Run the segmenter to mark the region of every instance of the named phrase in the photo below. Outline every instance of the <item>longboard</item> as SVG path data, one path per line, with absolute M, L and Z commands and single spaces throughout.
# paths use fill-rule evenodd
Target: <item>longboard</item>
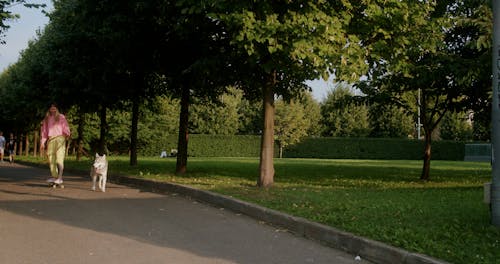
M 49 187 L 51 187 L 55 189 L 58 187 L 62 189 L 64 189 L 64 185 L 63 183 L 59 184 L 52 182 L 53 183 L 49 183 Z

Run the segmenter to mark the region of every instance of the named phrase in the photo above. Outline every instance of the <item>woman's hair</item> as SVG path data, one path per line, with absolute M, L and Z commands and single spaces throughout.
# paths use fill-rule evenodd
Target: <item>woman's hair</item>
M 50 108 L 52 107 L 56 107 L 56 111 L 54 117 L 54 118 L 56 122 L 59 122 L 60 113 L 57 107 L 57 104 L 55 103 L 51 103 L 48 110 L 47 111 L 44 119 L 43 122 L 47 122 L 50 115 Z

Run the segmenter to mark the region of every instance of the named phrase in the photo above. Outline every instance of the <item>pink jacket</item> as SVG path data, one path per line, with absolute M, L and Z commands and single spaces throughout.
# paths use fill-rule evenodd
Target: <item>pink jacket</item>
M 63 114 L 59 114 L 59 122 L 56 122 L 55 117 L 51 116 L 50 115 L 46 121 L 45 119 L 43 123 L 42 121 L 41 134 L 41 145 L 45 144 L 47 140 L 53 137 L 60 136 L 68 137 L 71 135 L 69 126 L 67 121 L 64 115 Z

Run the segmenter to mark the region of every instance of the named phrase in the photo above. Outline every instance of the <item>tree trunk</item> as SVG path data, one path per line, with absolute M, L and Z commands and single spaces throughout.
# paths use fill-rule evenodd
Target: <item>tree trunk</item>
M 20 134 L 19 137 L 18 142 L 17 155 L 22 156 L 23 150 L 23 141 L 24 137 L 23 134 Z
M 138 99 L 134 99 L 136 100 L 133 100 L 132 113 L 132 124 L 130 138 L 130 165 L 132 166 L 136 166 L 137 164 L 137 144 L 138 130 L 139 108 L 139 103 Z
M 79 161 L 80 161 L 83 153 L 83 137 L 85 122 L 85 118 L 83 113 L 79 113 L 79 116 L 77 129 L 78 137 L 76 141 L 77 147 L 76 160 Z
M 189 105 L 190 93 L 189 88 L 184 86 L 182 88 L 181 103 L 181 109 L 179 121 L 178 149 L 177 157 L 176 170 L 176 174 L 184 174 L 187 172 L 188 142 L 188 132 L 189 110 Z
M 105 106 L 103 106 L 101 107 L 100 116 L 100 136 L 98 150 L 101 156 L 103 154 L 108 154 L 106 150 L 107 150 L 106 142 L 107 124 L 107 110 Z
M 37 157 L 38 143 L 39 137 L 38 139 L 39 131 L 35 130 L 34 133 L 34 144 L 33 153 L 34 157 Z
M 30 147 L 29 141 L 29 137 L 28 135 L 30 134 L 26 133 L 25 142 L 25 156 L 29 156 L 29 145 Z
M 271 74 L 269 82 L 265 84 L 263 91 L 263 109 L 264 121 L 263 132 L 261 136 L 261 141 L 260 164 L 259 171 L 260 169 L 260 175 L 257 186 L 266 188 L 272 186 L 274 182 L 274 167 L 273 163 L 274 149 L 274 117 L 275 113 L 274 104 L 274 95 L 273 88 L 276 82 L 275 77 L 275 73 Z
M 424 149 L 423 166 L 422 173 L 420 179 L 423 180 L 428 181 L 430 177 L 430 172 L 431 152 L 431 143 L 432 131 L 425 130 L 425 144 Z

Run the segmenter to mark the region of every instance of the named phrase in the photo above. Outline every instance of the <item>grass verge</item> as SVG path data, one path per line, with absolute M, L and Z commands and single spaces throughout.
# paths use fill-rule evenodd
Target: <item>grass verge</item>
M 110 174 L 117 173 L 140 178 L 178 183 L 230 196 L 334 227 L 411 251 L 428 255 L 454 263 L 496 263 L 500 257 L 500 229 L 490 225 L 489 207 L 483 203 L 483 183 L 491 180 L 491 166 L 487 163 L 440 161 L 433 161 L 431 167 L 431 182 L 420 182 L 421 161 L 413 161 L 290 159 L 275 159 L 275 185 L 268 189 L 256 188 L 258 173 L 258 158 L 189 158 L 188 163 L 188 173 L 182 176 L 174 175 L 176 159 L 140 158 L 137 167 L 130 167 L 126 157 L 111 157 L 110 162 Z M 65 167 L 88 170 L 92 161 L 86 160 L 78 162 L 68 156 Z M 19 157 L 32 162 L 44 162 L 40 159 Z

